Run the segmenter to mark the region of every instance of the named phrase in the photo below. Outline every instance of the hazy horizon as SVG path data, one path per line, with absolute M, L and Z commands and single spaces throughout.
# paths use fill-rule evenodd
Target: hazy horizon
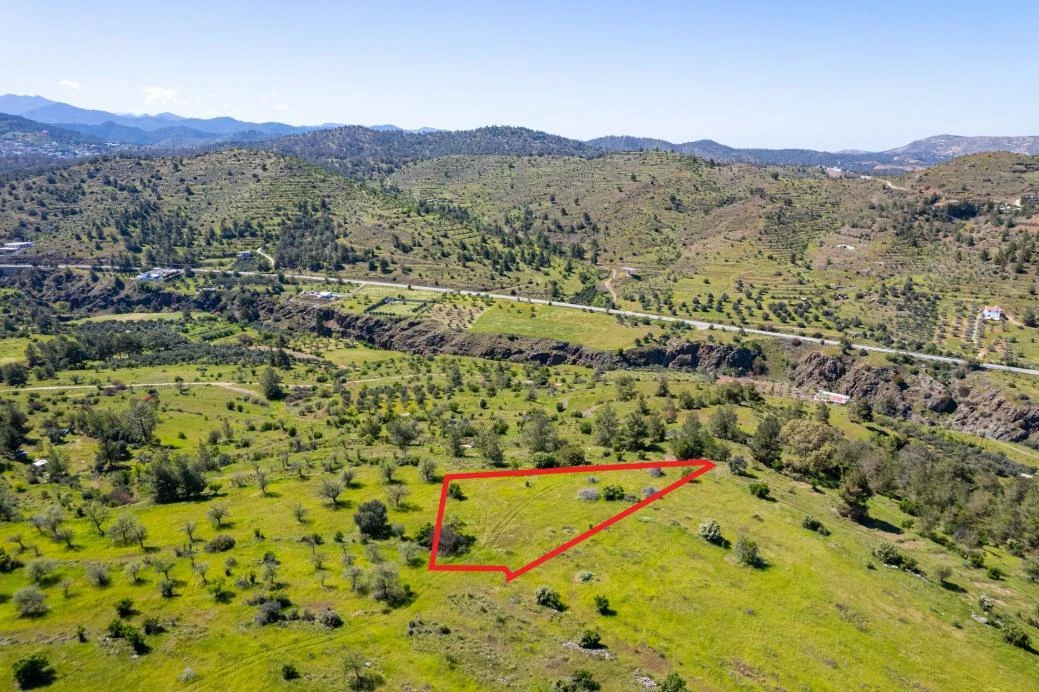
M 1024 87 L 1022 76 L 1039 72 L 1039 57 L 1030 48 L 1030 30 L 1039 20 L 1039 7 L 1021 2 L 1002 5 L 999 16 L 963 2 L 920 2 L 911 7 L 885 1 L 857 7 L 835 7 L 825 3 L 750 3 L 737 13 L 729 4 L 649 2 L 637 9 L 608 3 L 559 5 L 534 3 L 520 9 L 452 4 L 432 6 L 407 1 L 390 6 L 319 2 L 302 9 L 275 3 L 184 3 L 175 8 L 58 2 L 44 8 L 9 4 L 0 58 L 20 68 L 0 77 L 0 92 L 35 95 L 81 107 L 130 114 L 170 112 L 187 117 L 232 117 L 255 122 L 277 121 L 297 125 L 336 123 L 461 130 L 496 124 L 522 126 L 583 140 L 609 135 L 651 137 L 677 142 L 710 139 L 735 147 L 885 150 L 931 135 L 1029 136 L 1039 130 L 1039 96 Z

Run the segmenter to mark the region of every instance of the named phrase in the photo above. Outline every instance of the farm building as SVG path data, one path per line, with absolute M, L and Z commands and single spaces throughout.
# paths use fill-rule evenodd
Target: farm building
M 832 404 L 845 405 L 850 402 L 850 396 L 838 393 L 831 392 L 823 390 L 818 390 L 814 398 L 817 401 L 819 401 Z
M 1002 310 L 1000 306 L 984 306 L 982 314 L 984 320 L 1000 321 L 1003 316 Z
M 135 279 L 140 282 L 163 282 L 177 277 L 182 274 L 182 270 L 171 268 L 155 268 L 138 275 Z

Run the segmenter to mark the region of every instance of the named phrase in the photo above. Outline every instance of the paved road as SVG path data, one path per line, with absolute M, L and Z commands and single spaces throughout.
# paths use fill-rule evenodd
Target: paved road
M 634 311 L 599 307 L 484 291 L 381 281 L 343 278 L 341 282 L 357 285 L 419 290 L 446 294 L 451 293 L 468 296 L 491 298 L 497 300 L 543 305 L 672 323 L 678 323 L 704 330 L 714 329 L 719 331 L 736 332 L 777 339 L 794 340 L 839 346 L 841 341 L 826 338 L 818 339 L 785 332 L 775 331 Z M 852 349 L 870 352 L 906 356 L 922 360 L 954 365 L 964 365 L 969 363 L 965 359 L 890 348 L 866 344 L 852 343 Z M 120 268 L 104 265 L 72 264 L 40 265 L 22 264 L 0 264 L 0 269 L 90 269 L 115 270 Z M 1029 368 L 988 363 L 976 363 L 978 367 L 993 371 L 1006 372 L 1039 377 L 1039 368 Z M 283 273 L 285 277 L 308 282 L 324 282 L 330 278 L 322 275 Z M 238 273 L 243 276 L 278 277 L 278 273 L 252 272 L 247 271 Z M 221 269 L 193 268 L 193 272 L 219 274 L 227 272 Z M 143 269 L 131 269 L 131 271 L 143 271 Z

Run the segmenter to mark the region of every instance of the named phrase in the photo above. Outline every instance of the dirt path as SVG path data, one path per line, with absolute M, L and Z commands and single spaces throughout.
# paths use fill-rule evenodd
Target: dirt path
M 255 252 L 264 258 L 269 262 L 272 269 L 276 268 L 275 267 L 275 262 L 273 257 L 264 252 L 261 248 L 257 248 Z
M 603 282 L 603 285 L 610 295 L 615 305 L 619 305 L 618 297 L 614 288 L 613 283 L 617 275 L 616 269 L 610 269 L 610 277 Z
M 889 189 L 900 191 L 908 191 L 908 188 L 897 186 L 890 182 L 890 181 L 878 178 L 885 186 Z

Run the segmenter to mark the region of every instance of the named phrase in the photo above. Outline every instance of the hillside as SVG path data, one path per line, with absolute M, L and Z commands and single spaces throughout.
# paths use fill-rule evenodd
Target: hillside
M 15 115 L 10 115 L 0 112 L 0 159 L 4 164 L 23 163 L 31 163 L 48 160 L 76 158 L 97 155 L 117 150 L 118 148 L 94 137 L 68 129 L 43 124 Z
M 585 156 L 598 154 L 596 150 L 581 142 L 524 128 L 494 126 L 468 131 L 442 131 L 415 133 L 397 130 L 380 131 L 356 126 L 350 126 L 298 135 L 279 140 L 270 145 L 274 150 L 326 165 L 347 174 L 360 177 L 378 177 L 410 162 L 450 155 Z
M 0 510 L 1 680 L 9 684 L 13 662 L 42 653 L 56 688 L 149 687 L 367 689 L 375 688 L 558 689 L 592 680 L 604 690 L 782 688 L 844 689 L 849 681 L 876 687 L 1027 690 L 1034 676 L 1039 594 L 1039 485 L 1017 465 L 976 437 L 955 438 L 883 413 L 784 399 L 767 380 L 715 381 L 711 368 L 609 369 L 540 364 L 532 356 L 548 341 L 512 336 L 516 356 L 508 361 L 375 349 L 345 331 L 349 301 L 318 304 L 282 285 L 227 276 L 187 277 L 182 285 L 135 286 L 129 277 L 71 270 L 4 277 L 3 301 L 18 293 L 42 307 L 62 303 L 66 320 L 44 335 L 32 319 L 18 323 L 22 336 L 2 338 L 4 393 Z M 708 474 L 508 584 L 497 574 L 431 572 L 427 568 L 443 473 L 594 463 L 618 468 L 500 486 L 462 480 L 445 505 L 453 537 L 438 546 L 451 564 L 512 561 L 563 541 L 676 478 L 671 471 L 626 470 L 626 461 L 707 456 L 720 463 Z M 481 303 L 449 295 L 438 306 L 461 313 Z M 365 313 L 366 324 L 407 325 L 409 319 Z M 531 321 L 524 306 L 508 306 L 518 322 Z M 458 338 L 447 328 L 430 345 Z M 1005 444 L 1016 457 L 1030 450 Z
M 738 324 L 800 328 L 807 333 L 839 334 L 925 348 L 929 343 L 953 353 L 1037 362 L 1033 332 L 976 324 L 981 305 L 999 303 L 1018 316 L 1033 308 L 1037 282 L 1036 226 L 1039 207 L 1033 202 L 1014 206 L 1039 191 L 1032 158 L 1006 154 L 978 154 L 891 182 L 857 177 L 832 179 L 796 170 L 735 164 L 722 166 L 668 153 L 616 154 L 592 159 L 521 159 L 452 157 L 412 164 L 389 178 L 416 199 L 439 200 L 473 210 L 484 222 L 539 231 L 593 248 L 589 260 L 609 273 L 602 288 L 619 304 L 684 316 L 720 317 Z M 639 277 L 629 277 L 623 267 L 634 267 Z M 963 188 L 973 193 L 965 202 Z

